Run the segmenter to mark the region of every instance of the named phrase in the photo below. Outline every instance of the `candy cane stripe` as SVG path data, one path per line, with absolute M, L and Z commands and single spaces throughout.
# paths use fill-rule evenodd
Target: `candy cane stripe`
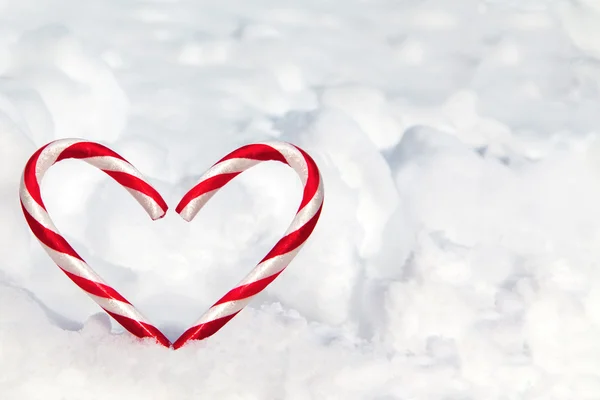
M 41 197 L 40 189 L 37 178 L 36 166 L 39 159 L 40 153 L 44 150 L 46 145 L 35 152 L 31 157 L 29 161 L 26 165 L 23 176 L 24 185 L 27 189 L 26 193 L 35 203 L 45 210 L 45 206 Z
M 59 141 L 56 141 L 44 147 L 40 154 L 36 164 L 35 169 L 38 187 L 41 182 L 45 174 L 50 167 L 55 164 L 63 151 L 79 141 L 76 139 L 64 139 Z
M 231 302 L 241 298 L 243 299 L 252 297 L 256 295 L 266 288 L 270 283 L 276 279 L 283 270 L 284 269 L 280 269 L 280 270 L 270 275 L 265 278 L 252 281 L 247 284 L 238 284 L 238 286 L 230 291 L 213 305 L 215 306 L 220 305 L 224 303 Z
M 102 283 L 102 279 L 93 271 L 87 270 L 83 264 L 86 263 L 81 258 L 75 257 L 63 252 L 57 251 L 47 246 L 43 243 L 40 244 L 46 252 L 55 263 L 57 266 L 73 275 L 93 281 Z
M 302 246 L 298 246 L 296 249 L 284 254 L 276 256 L 260 262 L 238 285 L 247 285 L 255 281 L 262 279 L 262 277 L 269 277 L 280 273 L 290 263 L 300 250 Z M 227 297 L 228 293 L 224 298 Z
M 21 194 L 21 206 L 30 216 L 41 224 L 44 228 L 56 233 L 57 229 L 49 218 L 47 211 L 33 199 L 27 191 L 23 191 Z
M 184 218 L 189 221 L 199 212 L 198 204 L 189 204 L 202 195 L 211 192 L 216 192 L 242 172 L 235 172 L 233 173 L 226 173 L 208 178 L 197 185 L 193 189 L 186 193 L 179 204 L 176 208 L 176 212 L 180 214 L 185 214 Z M 192 215 L 191 211 L 183 211 L 187 208 L 196 211 Z
M 127 189 L 153 219 L 161 218 L 167 210 L 167 205 L 158 192 L 146 182 L 141 173 L 117 153 L 100 144 L 78 139 L 63 139 L 48 143 L 31 156 L 24 169 L 20 189 L 20 197 L 23 213 L 32 232 L 52 259 L 63 272 L 70 279 L 101 307 L 127 330 L 138 337 L 151 337 L 166 346 L 170 345 L 169 340 L 156 328 L 147 322 L 146 318 L 141 315 L 130 302 L 109 285 L 105 283 L 70 245 L 58 231 L 48 214 L 41 196 L 40 183 L 47 170 L 57 162 L 67 159 L 79 159 L 97 167 Z
M 108 310 L 105 310 L 109 315 L 128 331 L 139 338 L 153 338 L 166 347 L 170 347 L 171 345 L 170 341 L 164 335 L 161 331 L 151 324 L 144 322 L 115 313 Z
M 323 192 L 322 187 L 317 187 L 317 190 L 311 199 L 302 207 L 298 210 L 296 217 L 290 225 L 286 233 L 287 234 L 291 233 L 297 230 L 302 226 L 308 223 L 312 219 L 313 219 L 316 213 L 319 212 L 323 202 Z M 322 181 L 318 184 L 322 186 Z
M 180 215 L 185 221 L 190 222 L 201 208 L 217 193 L 218 189 L 216 189 L 211 191 L 201 194 L 197 197 L 190 200 L 186 207 L 183 208 L 179 213 Z
M 203 175 L 204 181 L 215 176 L 224 174 L 233 173 L 240 173 L 261 162 L 261 160 L 254 159 L 248 158 L 240 158 L 238 159 L 227 159 L 213 165 L 213 167 Z
M 308 178 L 305 184 L 303 198 L 301 203 L 298 210 L 300 210 L 306 206 L 317 194 L 321 182 L 321 178 L 319 174 L 317 166 L 314 162 L 309 162 L 311 163 L 307 163 L 307 172 Z M 303 150 L 297 149 L 303 155 L 305 159 L 309 157 Z M 322 197 L 322 192 L 318 194 Z
M 304 244 L 312 232 L 320 216 L 321 208 L 319 208 L 315 216 L 299 229 L 283 237 L 264 258 L 262 262 L 281 254 L 294 250 Z
M 26 220 L 34 234 L 41 243 L 47 247 L 64 253 L 75 258 L 82 260 L 80 256 L 76 252 L 61 235 L 44 227 L 26 211 L 24 207 L 22 207 Z
M 90 142 L 76 141 L 60 152 L 54 163 L 62 160 L 71 158 L 76 159 L 90 159 L 97 158 L 100 153 L 102 157 L 108 157 L 112 159 L 117 159 L 125 163 L 118 163 L 121 165 L 130 165 L 124 158 L 112 150 L 97 143 Z
M 322 181 L 317 165 L 309 155 L 300 149 L 288 143 L 274 142 L 266 142 L 241 147 L 224 157 L 206 172 L 199 181 L 181 200 L 176 210 L 184 219 L 191 221 L 198 212 L 217 191 L 246 169 L 252 166 L 247 160 L 268 161 L 278 161 L 288 165 L 296 171 L 304 187 L 302 200 L 295 218 L 284 235 L 254 269 L 231 290 L 223 296 L 197 321 L 195 325 L 187 330 L 174 342 L 173 347 L 178 349 L 190 340 L 202 340 L 214 334 L 232 318 L 259 293 L 263 290 L 279 276 L 295 256 L 313 231 L 322 211 L 324 193 Z M 223 166 L 223 162 L 228 162 L 226 170 Z M 232 173 L 231 168 L 236 172 Z
M 219 318 L 225 315 L 229 315 L 240 312 L 250 301 L 250 298 L 240 298 L 242 299 L 230 300 L 230 301 L 213 305 L 198 321 L 198 324 L 203 324 Z
M 108 175 L 112 177 L 116 181 L 127 189 L 131 189 L 141 193 L 145 197 L 139 197 L 134 193 L 130 191 L 151 217 L 154 220 L 158 219 L 165 215 L 165 210 L 169 209 L 166 203 L 155 189 L 143 180 L 124 172 L 108 170 L 102 170 Z
M 286 143 L 274 142 L 276 143 L 270 143 L 269 145 L 278 151 L 285 160 L 285 163 L 295 170 L 299 176 L 302 184 L 305 185 L 309 177 L 308 168 L 307 162 L 302 153 L 302 157 L 298 157 L 298 149 L 296 146 Z
M 205 323 L 200 323 L 184 332 L 173 345 L 176 350 L 188 342 L 192 340 L 201 340 L 209 337 L 213 335 L 217 332 L 240 312 L 238 312 L 215 319 Z
M 59 265 L 59 267 L 69 278 L 96 300 L 100 298 L 108 299 L 112 299 L 131 305 L 129 301 L 119 294 L 116 290 L 109 286 L 97 281 L 84 278 L 71 272 Z
M 260 143 L 258 144 L 252 144 L 243 146 L 231 152 L 216 163 L 215 166 L 222 163 L 227 160 L 236 159 L 236 160 L 245 159 L 250 159 L 260 161 L 278 161 L 286 164 L 288 163 L 284 155 L 271 144 L 273 143 Z
M 153 197 L 146 194 L 135 189 L 124 187 L 136 200 L 140 204 L 144 207 L 147 213 L 148 213 L 152 220 L 157 220 L 163 218 L 165 215 L 164 210 L 167 206 L 165 202 L 160 203 L 156 201 Z
M 148 323 L 145 317 L 140 314 L 128 301 L 122 301 L 111 297 L 107 297 L 105 293 L 103 293 L 100 295 L 96 295 L 92 293 L 88 293 L 89 297 L 93 300 L 105 310 L 109 312 L 130 318 L 134 317 L 134 319 L 140 322 Z
M 138 171 L 130 164 L 122 163 L 115 163 L 113 157 L 105 156 L 97 156 L 93 157 L 89 157 L 82 160 L 91 165 L 101 170 L 106 171 L 110 171 L 123 172 L 135 177 L 141 180 L 145 180 L 144 179 L 143 175 Z

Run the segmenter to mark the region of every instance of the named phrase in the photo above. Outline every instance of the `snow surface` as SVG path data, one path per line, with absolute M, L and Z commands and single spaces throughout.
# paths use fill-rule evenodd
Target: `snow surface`
M 0 400 L 174 399 L 579 400 L 600 399 L 600 111 L 600 7 L 596 0 L 362 0 L 85 1 L 0 0 L 0 260 Z M 162 193 L 172 209 L 165 219 L 153 223 L 123 189 L 93 167 L 70 159 L 50 169 L 42 193 L 56 224 L 94 268 L 174 339 L 256 264 L 286 229 L 300 200 L 300 184 L 291 169 L 276 163 L 262 164 L 236 178 L 188 225 L 172 210 L 181 196 L 213 162 L 240 145 L 263 140 L 287 140 L 304 147 L 321 166 L 326 189 L 324 212 L 311 239 L 286 271 L 217 335 L 175 351 L 133 338 L 109 318 L 56 268 L 27 228 L 18 205 L 18 184 L 25 161 L 41 144 L 62 137 L 78 137 L 105 142 L 135 164 Z

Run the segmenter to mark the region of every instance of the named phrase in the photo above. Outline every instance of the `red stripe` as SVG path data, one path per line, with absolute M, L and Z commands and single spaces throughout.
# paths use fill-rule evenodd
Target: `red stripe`
M 322 205 L 321 205 L 315 215 L 304 225 L 297 230 L 280 239 L 272 249 L 261 261 L 261 263 L 274 257 L 293 251 L 305 242 L 311 234 L 315 227 L 322 210 Z
M 142 193 L 150 197 L 160 206 L 163 211 L 167 211 L 168 207 L 166 203 L 159 193 L 151 186 L 145 181 L 125 172 L 116 171 L 102 170 L 120 184 L 125 187 L 133 189 Z
M 45 207 L 41 196 L 39 183 L 37 180 L 36 173 L 35 173 L 38 160 L 41 153 L 48 145 L 47 144 L 36 151 L 30 158 L 27 163 L 25 167 L 23 176 L 24 180 L 25 187 L 34 201 L 44 209 Z
M 21 201 L 21 206 L 26 220 L 29 225 L 31 230 L 38 240 L 48 247 L 56 251 L 67 254 L 80 260 L 84 261 L 62 236 L 46 228 L 33 218 L 25 208 Z
M 166 338 L 162 332 L 155 327 L 149 324 L 139 321 L 105 310 L 105 311 L 127 330 L 134 335 L 140 338 L 144 338 L 149 337 L 154 338 L 160 343 L 166 347 L 170 347 L 171 343 L 168 338 Z
M 66 270 L 60 265 L 58 265 L 65 274 L 78 286 L 85 291 L 93 295 L 104 298 L 113 299 L 129 304 L 131 303 L 110 286 L 81 277 L 70 272 Z
M 181 213 L 184 208 L 193 200 L 198 197 L 204 194 L 221 188 L 242 172 L 239 172 L 220 174 L 202 181 L 195 186 L 186 193 L 183 197 L 179 203 L 176 208 L 176 213 Z
M 254 282 L 244 285 L 239 286 L 231 290 L 224 296 L 218 301 L 213 305 L 215 306 L 227 302 L 231 301 L 244 299 L 255 295 L 259 293 L 269 285 L 273 281 L 284 271 L 282 270 L 272 275 Z
M 314 160 L 304 151 L 298 147 L 294 146 L 300 151 L 304 158 L 307 164 L 308 174 L 307 181 L 304 188 L 303 197 L 300 205 L 298 210 L 300 210 L 307 205 L 310 201 L 315 195 L 318 189 L 320 181 L 320 176 L 318 168 Z
M 191 328 L 186 331 L 174 342 L 173 347 L 174 349 L 178 349 L 191 340 L 201 340 L 206 338 L 214 334 L 224 326 L 228 322 L 239 313 L 239 311 L 235 313 L 228 316 L 224 317 L 195 326 Z
M 57 159 L 56 162 L 66 159 L 72 158 L 77 159 L 106 156 L 117 158 L 123 161 L 127 162 L 124 158 L 117 153 L 103 145 L 92 142 L 79 142 L 70 146 L 63 150 Z
M 243 158 L 264 161 L 278 161 L 287 164 L 287 161 L 281 153 L 273 147 L 263 144 L 251 144 L 240 147 L 218 161 L 215 165 L 223 161 L 236 158 Z

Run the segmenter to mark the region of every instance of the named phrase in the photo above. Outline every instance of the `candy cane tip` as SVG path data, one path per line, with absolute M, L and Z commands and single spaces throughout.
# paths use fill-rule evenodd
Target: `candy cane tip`
M 187 222 L 191 222 L 194 218 L 197 212 L 198 211 L 195 212 L 188 207 L 185 207 L 177 211 L 181 218 L 182 218 Z
M 191 222 L 193 217 L 191 217 L 187 216 L 187 217 L 181 214 L 179 215 L 185 220 L 183 221 L 190 222 Z
M 164 210 L 162 213 L 153 215 L 151 217 L 152 221 L 154 221 L 158 220 L 163 219 L 166 215 L 167 210 Z

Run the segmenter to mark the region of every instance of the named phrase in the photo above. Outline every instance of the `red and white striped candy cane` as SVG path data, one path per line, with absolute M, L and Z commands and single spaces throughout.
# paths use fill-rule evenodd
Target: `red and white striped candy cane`
M 246 306 L 252 298 L 268 286 L 287 266 L 297 254 L 314 229 L 322 209 L 324 197 L 323 183 L 317 166 L 313 159 L 305 152 L 292 144 L 280 142 L 267 142 L 244 146 L 227 155 L 214 165 L 201 177 L 200 182 L 183 197 L 176 210 L 186 221 L 191 221 L 199 211 L 217 191 L 242 172 L 264 161 L 279 161 L 292 167 L 298 174 L 304 187 L 302 200 L 297 213 L 285 234 L 262 260 L 240 283 L 221 298 L 199 319 L 195 325 L 183 333 L 173 344 L 175 350 L 191 340 L 201 340 L 214 334 Z
M 36 151 L 27 162 L 23 175 L 20 190 L 20 199 L 24 215 L 32 231 L 48 254 L 67 276 L 128 331 L 141 338 L 152 337 L 165 346 L 171 346 L 170 341 L 122 296 L 102 280 L 60 234 L 50 218 L 41 197 L 40 183 L 47 170 L 58 161 L 71 158 L 80 159 L 102 170 L 127 189 L 143 207 L 153 220 L 162 218 L 167 210 L 167 205 L 158 193 L 132 165 L 115 152 L 100 144 L 78 139 L 62 139 L 50 143 Z M 312 158 L 302 150 L 291 144 L 279 142 L 268 142 L 241 147 L 223 158 L 204 174 L 199 183 L 184 196 L 177 208 L 177 212 L 187 221 L 191 221 L 198 212 L 217 191 L 243 171 L 261 162 L 268 161 L 280 161 L 292 167 L 298 174 L 304 187 L 303 197 L 297 213 L 286 233 L 256 267 L 234 288 L 213 305 L 192 328 L 188 329 L 173 345 L 176 350 L 191 340 L 201 340 L 214 334 L 246 306 L 252 298 L 269 285 L 287 266 L 299 251 L 314 229 L 322 209 L 324 193 L 322 180 L 318 169 Z
M 78 139 L 61 139 L 45 145 L 33 154 L 27 163 L 23 174 L 20 189 L 20 199 L 24 215 L 32 231 L 50 257 L 73 282 L 83 290 L 101 307 L 127 330 L 139 338 L 152 337 L 165 346 L 170 346 L 170 341 L 154 326 L 127 300 L 114 289 L 104 282 L 69 244 L 59 232 L 48 214 L 40 193 L 40 184 L 47 170 L 57 162 L 67 159 L 79 159 L 102 170 L 127 189 L 142 206 L 154 221 L 165 216 L 168 206 L 160 195 L 131 164 L 115 152 L 100 144 Z

